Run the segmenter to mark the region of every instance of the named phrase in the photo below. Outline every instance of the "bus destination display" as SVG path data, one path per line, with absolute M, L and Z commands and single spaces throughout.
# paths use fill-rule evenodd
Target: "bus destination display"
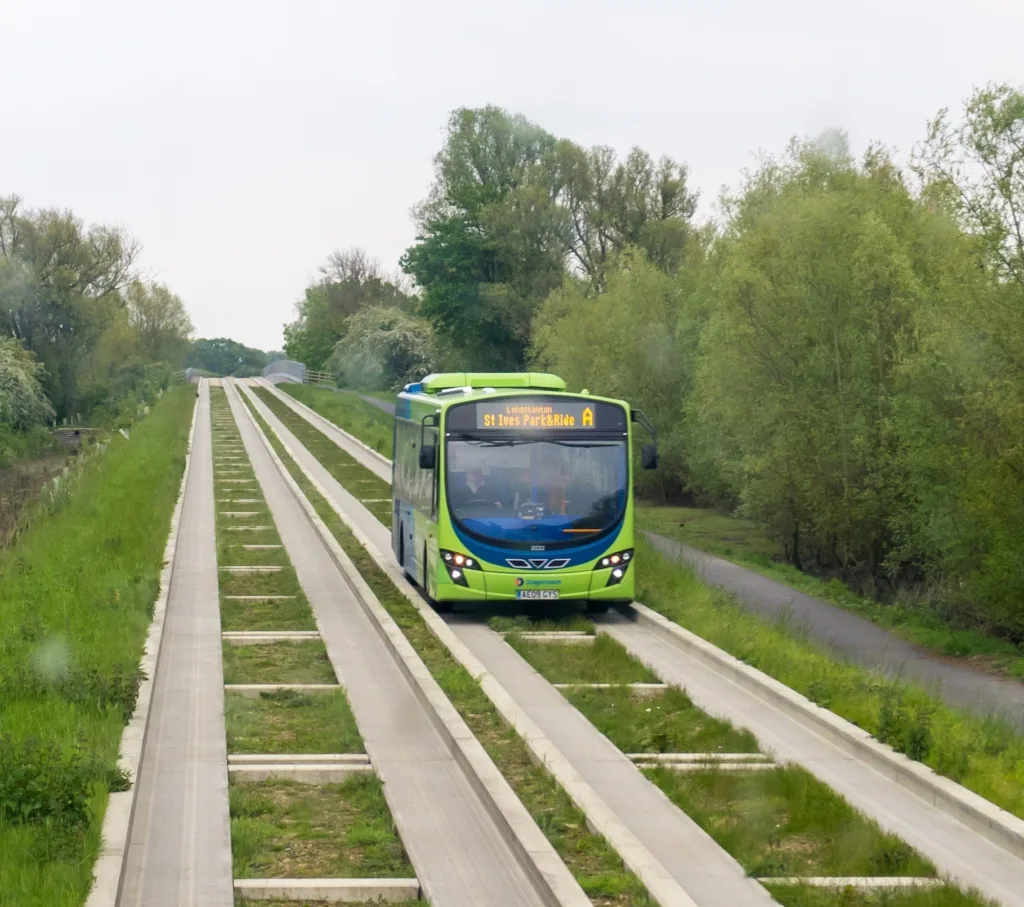
M 514 397 L 510 396 L 451 407 L 446 427 L 451 431 L 548 431 L 625 432 L 627 426 L 624 408 L 595 400 Z

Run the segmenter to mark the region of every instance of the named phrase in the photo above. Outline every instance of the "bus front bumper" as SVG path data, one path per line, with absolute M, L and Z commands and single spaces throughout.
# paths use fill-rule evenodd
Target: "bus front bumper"
M 565 600 L 574 601 L 631 601 L 634 596 L 634 570 L 628 569 L 621 581 L 613 585 L 607 585 L 612 571 L 605 569 L 544 575 L 525 571 L 519 574 L 508 572 L 465 571 L 466 586 L 454 583 L 443 567 L 437 573 L 436 596 L 441 601 L 519 600 L 526 601 Z

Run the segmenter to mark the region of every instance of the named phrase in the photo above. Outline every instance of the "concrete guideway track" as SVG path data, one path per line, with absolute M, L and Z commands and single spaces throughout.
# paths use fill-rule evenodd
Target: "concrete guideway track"
M 226 385 L 228 398 L 252 464 L 285 547 L 313 609 L 320 632 L 340 681 L 344 686 L 372 763 L 381 779 L 392 814 L 424 892 L 434 907 L 533 907 L 548 903 L 523 867 L 434 724 L 427 711 L 338 568 L 270 456 L 231 384 Z
M 214 529 L 213 465 L 208 381 L 200 385 L 196 423 L 159 655 L 120 892 L 118 907 L 232 907 L 233 894 L 218 583 Z
M 696 705 L 710 714 L 725 719 L 754 733 L 762 747 L 781 761 L 799 764 L 889 831 L 895 833 L 935 863 L 941 872 L 969 887 L 974 887 L 1006 907 L 1024 907 L 1024 860 L 929 803 L 888 776 L 872 768 L 814 728 L 784 713 L 768 695 L 761 695 L 737 682 L 656 630 L 614 613 L 598 618 L 599 630 L 614 638 L 668 683 L 683 687 Z
M 851 755 L 849 751 L 814 728 L 782 714 L 769 697 L 762 698 L 684 652 L 680 646 L 622 617 L 611 615 L 599 625 L 668 682 L 685 688 L 700 708 L 752 730 L 766 751 L 775 753 L 780 760 L 800 764 L 889 831 L 899 835 L 935 862 L 941 872 L 995 899 L 1006 907 L 1024 907 L 1024 861 L 946 812 L 935 807 L 890 777 Z M 548 702 L 540 700 L 529 703 L 518 698 L 531 668 L 517 675 L 515 663 L 489 629 L 463 621 L 451 621 L 451 626 L 477 657 L 507 688 L 517 690 L 517 701 L 540 726 L 546 727 Z M 382 552 L 390 549 L 390 533 L 343 488 L 336 500 Z M 367 467 L 377 471 L 380 466 L 349 439 L 339 445 Z M 311 417 L 287 395 L 277 393 L 296 412 L 321 429 L 326 419 Z M 296 441 L 292 449 L 303 452 L 306 468 L 316 461 Z M 345 433 L 335 426 L 329 437 L 346 439 Z M 332 478 L 324 487 L 341 488 Z
M 667 907 L 767 907 L 775 903 L 764 888 L 743 873 L 742 867 L 646 778 L 636 766 L 589 723 L 565 698 L 492 631 L 482 625 L 451 623 L 451 628 L 506 690 L 514 690 L 515 703 L 558 750 L 558 758 L 585 791 L 584 796 L 601 800 L 598 809 L 611 825 L 611 837 L 629 841 L 622 856 L 658 898 L 653 882 L 665 893 L 658 900 Z M 324 489 L 380 552 L 390 552 L 390 531 L 345 490 L 268 409 L 258 401 L 258 409 Z M 395 583 L 405 583 L 396 564 L 385 565 Z

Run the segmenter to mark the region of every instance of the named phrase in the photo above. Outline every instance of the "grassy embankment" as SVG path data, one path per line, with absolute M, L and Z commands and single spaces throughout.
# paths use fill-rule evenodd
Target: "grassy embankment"
M 668 561 L 641 538 L 638 542 L 638 599 L 667 617 L 860 726 L 887 743 L 1017 815 L 1024 818 L 1024 738 L 1002 722 L 976 716 L 948 706 L 913 685 L 887 679 L 865 669 L 836 660 L 828 652 L 785 625 L 766 624 L 737 605 L 729 595 L 705 585 L 685 563 Z M 713 548 L 712 541 L 735 523 L 694 510 L 693 540 Z M 765 540 L 747 523 L 729 531 L 731 539 L 741 538 L 747 550 L 768 558 Z M 341 396 L 322 391 L 310 396 L 309 405 L 331 418 L 321 407 L 324 396 Z M 358 436 L 360 423 L 341 420 L 335 424 Z M 666 524 L 651 524 L 641 509 L 641 525 L 666 530 Z M 352 406 L 370 408 L 368 403 L 352 398 Z
M 317 786 L 282 780 L 254 782 L 231 781 L 230 800 L 233 870 L 235 878 L 408 878 L 414 875 L 394 825 L 378 777 L 359 773 L 340 783 Z M 315 621 L 243 446 L 223 391 L 215 389 L 212 394 L 217 539 L 222 617 L 238 630 L 315 629 Z M 229 691 L 225 705 L 229 754 L 360 753 L 366 751 L 343 689 L 311 693 L 283 689 L 251 699 Z M 225 683 L 337 683 L 322 640 L 303 642 L 224 646 Z M 229 574 L 225 566 L 268 566 L 281 568 L 269 573 Z M 239 595 L 255 597 L 241 602 L 230 597 Z
M 961 658 L 978 668 L 1024 678 L 1024 651 L 1012 642 L 989 635 L 977 629 L 955 628 L 945 621 L 932 602 L 901 597 L 892 602 L 883 603 L 858 595 L 838 579 L 826 580 L 804 572 L 783 561 L 780 547 L 769 539 L 758 526 L 748 521 L 708 509 L 656 506 L 643 503 L 637 510 L 637 526 L 731 561 L 802 592 L 858 614 L 912 642 L 948 657 Z
M 134 709 L 139 684 L 138 665 L 156 597 L 171 515 L 180 486 L 196 389 L 189 387 L 172 389 L 132 431 L 130 442 L 115 434 L 107 450 L 86 463 L 81 473 L 72 476 L 14 546 L 0 554 L 0 807 L 0 901 L 24 907 L 68 907 L 81 904 L 88 892 L 108 792 L 125 784 L 116 769 L 121 731 Z

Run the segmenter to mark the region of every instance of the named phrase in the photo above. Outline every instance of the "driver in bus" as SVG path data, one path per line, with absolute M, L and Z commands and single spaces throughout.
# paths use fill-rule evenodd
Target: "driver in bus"
M 498 499 L 499 494 L 487 480 L 480 468 L 470 468 L 466 474 L 466 480 L 459 496 L 459 503 L 464 506 L 472 501 L 481 501 L 486 502 L 500 509 L 502 505 Z

